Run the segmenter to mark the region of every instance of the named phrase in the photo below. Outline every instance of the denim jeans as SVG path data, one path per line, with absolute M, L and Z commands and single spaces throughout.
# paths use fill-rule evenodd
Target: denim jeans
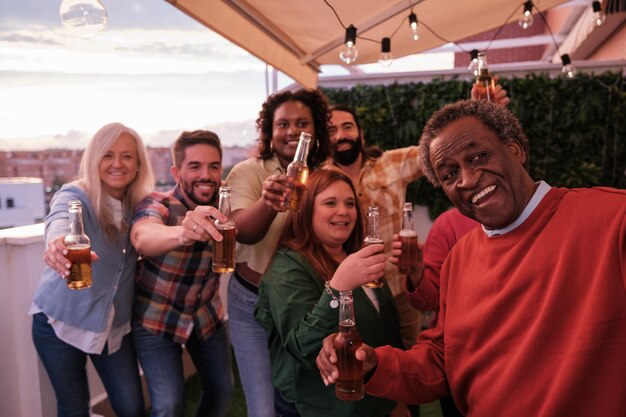
M 184 375 L 181 344 L 169 341 L 148 331 L 138 322 L 133 320 L 133 336 L 139 360 L 147 381 L 151 404 L 151 417 L 180 417 L 184 415 Z M 206 340 L 199 340 L 193 332 L 185 345 L 197 370 L 201 380 L 202 392 L 196 415 L 200 417 L 222 417 L 227 414 L 233 392 L 234 380 L 232 369 L 232 361 L 227 327 L 224 323 Z
M 229 324 L 231 331 L 231 338 L 241 381 L 246 400 L 248 417 L 274 417 L 274 389 L 271 382 L 271 371 L 267 336 L 263 328 L 256 322 L 254 311 L 258 295 L 243 287 L 235 278 L 231 276 L 228 288 L 228 304 Z
M 107 345 L 101 355 L 88 354 L 66 343 L 57 337 L 45 314 L 39 313 L 33 316 L 32 335 L 35 347 L 48 374 L 55 392 L 57 401 L 57 417 L 88 417 L 90 413 L 90 397 L 86 370 L 87 356 L 89 356 L 104 386 L 113 409 L 118 417 L 141 417 L 145 416 L 145 410 L 137 361 L 130 333 L 124 336 L 120 349 L 109 356 Z

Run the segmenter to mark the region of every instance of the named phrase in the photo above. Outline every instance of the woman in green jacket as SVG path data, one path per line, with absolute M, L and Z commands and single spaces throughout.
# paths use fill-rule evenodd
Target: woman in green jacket
M 365 289 L 360 286 L 383 275 L 386 257 L 383 253 L 383 245 L 372 245 L 361 249 L 363 238 L 363 219 L 354 188 L 349 178 L 341 172 L 329 170 L 317 170 L 310 176 L 302 211 L 290 213 L 273 259 L 262 279 L 255 316 L 268 335 L 272 370 L 272 382 L 276 389 L 275 407 L 278 415 L 292 417 L 346 416 L 375 417 L 388 415 L 395 403 L 391 401 L 366 395 L 361 401 L 346 402 L 336 399 L 334 386 L 325 386 L 315 365 L 315 359 L 325 336 L 338 330 L 338 309 L 333 301 L 341 290 L 353 290 L 357 328 L 364 342 L 374 346 L 388 345 L 402 347 L 397 314 L 389 288 Z

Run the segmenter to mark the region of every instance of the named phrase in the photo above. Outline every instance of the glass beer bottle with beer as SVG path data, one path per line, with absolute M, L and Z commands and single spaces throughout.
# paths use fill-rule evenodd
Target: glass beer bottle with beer
M 399 259 L 398 266 L 400 273 L 405 274 L 409 274 L 417 272 L 417 264 L 419 260 L 418 243 L 418 237 L 414 228 L 412 216 L 413 210 L 412 203 L 408 202 L 403 205 L 403 222 L 402 229 L 399 234 L 402 244 L 402 252 Z
M 380 228 L 379 215 L 379 208 L 376 206 L 369 206 L 368 210 L 367 227 L 367 235 L 364 241 L 364 246 L 368 246 L 374 244 L 385 244 L 381 236 Z M 380 288 L 383 286 L 383 282 L 379 279 L 367 283 L 363 285 L 366 287 L 371 288 Z
M 356 328 L 356 323 L 354 313 L 352 291 L 340 291 L 339 322 L 339 333 L 343 336 L 344 342 L 342 346 L 336 351 L 339 376 L 335 384 L 336 397 L 341 400 L 348 401 L 356 401 L 362 399 L 364 395 L 363 378 L 363 363 L 355 358 L 355 351 L 362 345 L 362 340 Z
M 218 208 L 228 219 L 225 223 L 218 220 L 215 221 L 215 227 L 219 230 L 223 237 L 222 241 L 213 241 L 213 248 L 212 271 L 220 273 L 234 272 L 235 263 L 235 255 L 236 227 L 234 223 L 231 219 L 231 189 L 227 186 L 223 186 L 219 188 L 219 199 Z
M 486 55 L 484 52 L 478 52 L 478 60 L 477 64 L 478 68 L 478 74 L 476 79 L 476 83 L 479 87 L 478 92 L 478 98 L 481 99 L 492 102 L 494 98 L 493 93 L 495 86 L 495 81 L 490 73 L 489 73 Z
M 303 132 L 300 135 L 296 151 L 293 161 L 288 165 L 286 175 L 292 179 L 287 186 L 286 194 L 286 198 L 282 205 L 282 209 L 290 209 L 294 211 L 299 211 L 303 202 L 306 190 L 306 183 L 308 178 L 309 170 L 307 163 L 308 154 L 312 137 L 310 134 Z
M 66 280 L 68 288 L 75 290 L 85 289 L 92 286 L 91 248 L 89 236 L 85 235 L 82 211 L 82 203 L 78 200 L 71 200 L 68 202 L 69 208 L 69 230 L 67 236 L 63 239 L 68 252 L 66 256 L 71 264 L 70 269 L 70 273 Z

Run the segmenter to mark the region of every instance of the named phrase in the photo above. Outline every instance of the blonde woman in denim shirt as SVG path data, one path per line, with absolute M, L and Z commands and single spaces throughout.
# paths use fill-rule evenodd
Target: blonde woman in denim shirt
M 136 131 L 118 123 L 103 126 L 90 141 L 83 155 L 77 180 L 63 186 L 53 197 L 45 223 L 46 248 L 43 259 L 47 265 L 36 290 L 30 312 L 33 316 L 33 341 L 54 388 L 57 400 L 58 417 L 88 417 L 90 400 L 86 369 L 87 356 L 91 359 L 103 383 L 116 415 L 122 417 L 143 417 L 145 412 L 136 357 L 130 334 L 130 324 L 135 271 L 137 255 L 129 240 L 129 222 L 136 204 L 151 191 L 154 181 L 144 145 Z M 83 207 L 85 233 L 90 237 L 93 263 L 93 284 L 89 289 L 75 290 L 68 289 L 64 278 L 68 276 L 70 263 L 65 256 L 67 250 L 63 242 L 68 229 L 68 200 L 80 200 Z

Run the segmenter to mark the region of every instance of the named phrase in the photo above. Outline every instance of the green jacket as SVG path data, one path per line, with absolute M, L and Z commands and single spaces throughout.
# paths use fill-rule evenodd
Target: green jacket
M 387 415 L 396 402 L 366 395 L 362 400 L 355 402 L 346 402 L 336 399 L 334 384 L 326 388 L 314 363 L 324 338 L 338 329 L 338 310 L 330 307 L 331 296 L 324 290 L 324 281 L 318 277 L 313 269 L 303 256 L 287 248 L 279 248 L 261 282 L 255 316 L 267 333 L 270 351 L 273 384 L 287 400 L 295 403 L 301 417 L 337 416 L 374 417 Z M 358 330 L 364 342 L 375 347 L 389 344 L 396 347 L 402 347 L 398 315 L 388 286 L 376 291 L 380 305 L 380 314 L 361 287 L 353 290 L 355 315 Z

